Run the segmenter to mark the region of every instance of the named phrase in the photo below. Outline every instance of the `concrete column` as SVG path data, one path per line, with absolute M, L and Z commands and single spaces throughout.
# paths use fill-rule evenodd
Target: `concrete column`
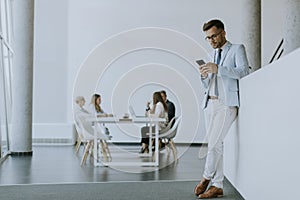
M 285 55 L 296 49 L 300 47 L 300 0 L 286 0 L 285 3 L 285 14 L 284 33 L 284 53 Z
M 12 112 L 12 127 L 10 141 L 10 150 L 13 155 L 32 154 L 32 97 L 33 75 L 33 50 L 34 16 L 34 0 L 12 0 L 13 30 L 12 44 L 14 50 L 12 75 L 13 73 L 12 82 L 13 93 Z
M 242 25 L 241 23 L 242 29 L 242 41 L 246 48 L 249 64 L 251 67 L 253 72 L 254 71 L 260 68 L 261 68 L 261 0 L 243 0 L 243 6 Z

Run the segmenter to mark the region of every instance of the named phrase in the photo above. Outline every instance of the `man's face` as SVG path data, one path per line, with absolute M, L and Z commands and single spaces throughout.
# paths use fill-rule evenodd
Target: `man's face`
M 164 102 L 166 102 L 167 98 L 166 100 L 166 97 L 164 93 L 161 93 L 161 96 Z
M 218 27 L 213 26 L 213 27 L 206 31 L 205 30 L 206 38 L 206 39 L 214 49 L 219 48 L 220 48 L 225 44 L 226 40 L 225 36 L 226 34 L 224 30 L 220 29 L 216 28 Z

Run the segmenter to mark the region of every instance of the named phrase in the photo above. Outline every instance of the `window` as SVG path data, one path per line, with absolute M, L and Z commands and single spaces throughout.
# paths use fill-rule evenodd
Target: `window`
M 11 71 L 12 63 L 13 51 L 10 44 L 11 44 L 10 35 L 11 37 L 11 14 L 10 10 L 11 6 L 11 0 L 0 0 L 0 78 L 0 136 L 0 158 L 9 150 L 9 127 L 11 116 L 12 99 L 11 78 Z

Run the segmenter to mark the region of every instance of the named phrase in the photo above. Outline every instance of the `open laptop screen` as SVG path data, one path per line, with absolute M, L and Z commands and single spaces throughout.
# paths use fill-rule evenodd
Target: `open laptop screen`
M 138 117 L 142 118 L 140 117 L 144 118 L 146 116 L 144 115 L 136 115 L 136 114 L 132 106 L 130 104 L 129 107 L 129 111 L 132 117 L 135 118 L 140 118 Z

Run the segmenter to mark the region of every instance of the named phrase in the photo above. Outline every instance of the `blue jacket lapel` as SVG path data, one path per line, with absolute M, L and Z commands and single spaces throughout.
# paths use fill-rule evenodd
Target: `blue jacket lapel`
M 223 49 L 222 54 L 221 61 L 220 62 L 221 67 L 223 63 L 230 48 L 232 44 L 228 41 L 227 41 Z

